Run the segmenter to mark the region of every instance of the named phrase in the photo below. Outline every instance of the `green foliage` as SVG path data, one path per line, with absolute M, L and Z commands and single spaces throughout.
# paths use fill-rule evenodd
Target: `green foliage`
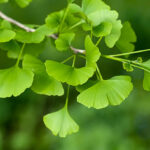
M 121 51 L 122 52 L 130 52 L 134 50 L 135 48 L 135 47 L 133 43 L 136 42 L 137 38 L 136 39 L 136 35 L 133 29 L 132 28 L 130 23 L 129 22 L 125 22 L 123 25 L 123 27 L 121 31 L 121 35 L 119 39 L 116 44 L 116 45 Z
M 123 65 L 123 69 L 129 72 L 134 71 L 134 68 L 138 68 L 144 71 L 144 77 L 143 86 L 145 90 L 150 91 L 150 61 L 143 62 L 141 56 L 136 60 L 123 59 L 121 56 L 126 56 L 147 51 L 150 51 L 149 49 L 142 51 L 134 51 L 134 42 L 136 42 L 136 36 L 129 22 L 126 22 L 122 25 L 118 12 L 110 8 L 106 3 L 101 0 L 82 0 L 82 7 L 74 3 L 74 0 L 69 0 L 66 8 L 48 15 L 45 20 L 45 24 L 41 25 L 23 25 L 14 20 L 9 18 L 1 12 L 0 15 L 2 19 L 0 22 L 0 48 L 7 52 L 7 56 L 10 58 L 17 59 L 16 65 L 10 68 L 0 70 L 0 97 L 2 98 L 14 96 L 18 96 L 28 88 L 31 88 L 35 93 L 50 96 L 62 96 L 65 92 L 62 84 L 64 83 L 68 85 L 68 90 L 67 90 L 65 107 L 58 111 L 44 116 L 44 122 L 48 129 L 50 129 L 54 135 L 58 135 L 61 137 L 65 137 L 69 134 L 77 132 L 79 127 L 70 116 L 68 110 L 69 91 L 70 85 L 75 87 L 80 93 L 77 98 L 77 101 L 87 107 L 93 107 L 97 109 L 103 108 L 112 105 L 119 105 L 126 99 L 132 90 L 133 86 L 131 82 L 131 78 L 128 76 L 116 76 L 109 79 L 103 79 L 99 67 L 99 61 L 101 57 L 115 61 L 120 61 Z M 71 56 L 61 62 L 54 58 L 51 60 L 46 57 L 41 60 L 45 49 L 45 45 L 52 44 L 52 42 L 58 53 Z M 116 45 L 121 51 L 126 53 L 110 55 L 105 55 L 101 53 L 98 46 L 103 38 L 107 48 L 112 48 Z M 78 49 L 73 42 L 73 39 L 75 41 L 79 32 L 83 33 L 85 39 L 84 43 L 79 44 L 85 49 Z M 21 7 L 26 7 L 32 0 L 14 0 Z M 77 64 L 79 57 L 84 59 L 84 65 Z M 1 3 L 9 1 L 6 0 L 0 0 Z M 73 57 L 72 65 L 68 61 L 72 59 Z M 54 39 L 49 42 L 49 38 Z
M 25 69 L 22 69 L 16 66 L 6 69 L 0 70 L 0 97 L 2 98 L 14 96 L 17 96 L 24 92 L 26 89 L 31 87 L 33 80 L 33 74 L 32 72 Z
M 93 85 L 90 87 L 83 85 L 85 88 L 85 90 L 77 97 L 77 101 L 82 104 L 88 107 L 88 108 L 93 107 L 97 109 L 103 108 L 108 106 L 109 105 L 118 105 L 124 100 L 128 97 L 128 96 L 132 90 L 133 87 L 131 81 L 130 77 L 126 76 L 117 76 L 108 80 L 98 81 Z M 81 87 L 82 89 L 82 86 Z
M 48 115 L 44 116 L 44 122 L 47 128 L 48 128 L 52 131 L 54 135 L 59 135 L 61 137 L 65 137 L 69 134 L 71 134 L 77 132 L 79 129 L 79 127 L 75 122 L 70 116 L 68 112 L 66 107 L 65 107 L 60 110 L 56 112 L 50 113 L 52 114 L 46 114 Z

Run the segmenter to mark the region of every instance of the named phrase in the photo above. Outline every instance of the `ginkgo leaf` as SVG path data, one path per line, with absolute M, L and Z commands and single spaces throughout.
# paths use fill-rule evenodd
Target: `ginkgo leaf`
M 108 22 L 104 22 L 99 25 L 93 28 L 93 35 L 97 37 L 106 36 L 110 34 L 112 29 L 112 24 Z
M 11 23 L 6 20 L 2 20 L 1 25 L 0 24 L 1 29 L 6 29 L 11 30 L 12 28 Z
M 18 5 L 23 8 L 29 5 L 31 1 L 32 3 L 32 0 L 15 0 Z
M 56 48 L 60 51 L 64 51 L 70 48 L 71 43 L 75 36 L 75 34 L 73 33 L 62 33 L 64 34 L 60 34 L 58 38 L 58 39 L 55 40 Z
M 100 51 L 99 51 L 98 47 L 95 46 L 90 37 L 91 36 L 87 36 L 85 39 L 85 43 L 86 57 L 86 66 L 92 66 L 96 64 L 96 63 L 99 59 L 101 55 Z
M 93 75 L 94 71 L 95 70 L 91 67 L 89 67 L 75 68 L 68 65 L 63 64 L 55 61 L 49 60 L 47 60 L 45 64 L 46 66 L 47 73 L 54 78 L 59 81 L 64 82 L 65 82 L 70 85 L 76 86 L 84 83 Z
M 50 129 L 55 136 L 59 135 L 61 137 L 65 137 L 70 134 L 75 133 L 79 130 L 79 126 L 77 124 L 70 116 L 66 107 L 65 107 L 60 110 L 56 112 L 45 115 L 43 119 L 45 124 L 48 129 Z
M 56 95 L 60 96 L 64 94 L 64 90 L 61 83 L 56 80 L 47 74 L 45 66 L 40 60 L 35 57 L 34 57 L 30 55 L 25 55 L 23 62 L 23 67 L 26 69 L 31 70 L 33 71 L 35 75 L 33 83 L 31 89 L 35 92 L 39 94 L 44 94 L 49 96 L 52 95 Z
M 51 15 L 48 15 L 45 21 L 47 26 L 54 32 L 52 33 L 57 33 L 58 31 L 59 26 L 62 20 L 62 19 L 64 12 L 65 11 L 58 11 L 60 12 L 56 12 L 49 14 Z
M 7 42 L 11 40 L 15 37 L 16 33 L 14 31 L 7 29 L 0 29 L 0 42 Z
M 118 105 L 126 98 L 127 98 L 131 91 L 133 87 L 131 81 L 130 77 L 126 76 L 117 76 L 107 80 L 105 80 L 97 82 L 96 84 L 88 88 L 82 92 L 81 93 L 77 98 L 77 101 L 82 104 L 90 108 L 91 107 L 93 107 L 97 109 L 103 108 L 108 106 L 109 105 Z
M 25 43 L 39 43 L 43 41 L 45 37 L 45 36 L 49 34 L 49 35 L 53 33 L 52 32 L 51 29 L 50 29 L 43 25 L 44 26 L 40 26 L 35 32 L 27 32 L 23 30 L 17 30 L 16 33 L 15 39 L 20 42 Z
M 141 63 L 143 67 L 144 67 L 149 71 L 144 71 L 144 75 L 143 86 L 144 90 L 149 91 L 150 91 L 150 60 L 147 61 L 142 63 Z
M 94 12 L 98 11 L 102 9 L 109 9 L 111 8 L 102 1 L 103 0 L 83 0 L 82 3 L 82 9 L 85 14 L 88 15 Z
M 103 7 L 103 3 L 102 6 L 98 9 L 94 11 L 95 10 L 89 11 L 91 12 L 87 14 L 87 16 L 91 23 L 93 27 L 93 28 L 97 28 L 98 30 L 98 28 L 102 23 L 106 22 L 111 24 L 112 25 L 112 29 L 111 27 L 110 24 L 108 29 L 108 26 L 104 26 L 105 28 L 103 30 L 108 33 L 109 33 L 111 34 L 103 34 L 107 37 L 105 37 L 105 42 L 108 47 L 111 48 L 114 46 L 119 39 L 121 32 L 122 25 L 120 20 L 116 20 L 118 19 L 118 13 L 115 11 L 110 10 L 107 8 Z M 111 32 L 110 33 L 110 28 L 111 28 Z M 94 1 L 96 0 L 92 0 Z M 97 34 L 96 36 L 98 36 Z
M 7 69 L 0 70 L 0 97 L 3 98 L 14 96 L 16 97 L 17 96 L 24 92 L 27 88 L 31 87 L 33 81 L 33 77 L 34 75 L 31 71 L 19 68 L 20 67 L 15 66 Z
M 122 52 L 130 52 L 134 50 L 135 49 L 134 42 L 136 42 L 137 38 L 135 33 L 133 29 L 132 28 L 131 24 L 129 22 L 125 22 L 123 25 L 123 27 L 121 31 L 121 35 L 119 39 L 116 44 L 116 45 L 121 51 Z
M 75 86 L 80 85 L 84 83 L 91 77 L 92 77 L 96 68 L 96 63 L 98 60 L 100 56 L 100 53 L 98 48 L 94 45 L 89 36 L 87 36 L 85 40 L 86 58 L 86 66 L 81 68 L 77 68 L 67 65 L 54 61 L 50 60 L 46 61 L 45 66 L 46 64 L 46 69 L 49 75 L 53 77 L 57 80 L 59 81 L 69 83 L 67 84 Z

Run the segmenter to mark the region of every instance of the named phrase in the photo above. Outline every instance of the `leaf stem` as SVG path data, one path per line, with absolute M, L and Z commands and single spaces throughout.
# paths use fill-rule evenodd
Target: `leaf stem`
M 96 65 L 96 69 L 99 76 L 99 78 L 102 82 L 103 80 L 103 78 L 99 68 L 97 64 Z
M 68 4 L 66 9 L 65 9 L 63 17 L 59 28 L 59 34 L 61 32 L 63 25 L 68 13 L 69 9 L 69 6 L 71 5 Z
M 68 29 L 68 31 L 71 30 L 80 25 L 85 22 L 83 21 L 85 20 L 82 20 L 73 25 Z
M 65 107 L 68 108 L 69 95 L 70 91 L 70 85 L 68 85 L 67 89 L 66 100 Z
M 124 63 L 125 62 L 132 64 L 130 65 L 132 66 L 139 69 L 143 70 L 150 73 L 150 70 L 146 68 L 143 66 L 142 65 L 142 64 L 135 61 L 127 60 L 129 59 L 118 58 L 113 56 L 107 55 L 102 55 L 102 57 L 116 61 Z
M 22 56 L 23 52 L 24 49 L 26 44 L 25 43 L 23 44 L 18 57 L 16 64 L 16 66 L 18 66 Z
M 76 55 L 72 55 L 74 56 L 73 61 L 72 67 L 76 66 L 75 65 L 76 57 Z
M 146 49 L 144 50 L 140 50 L 132 52 L 124 53 L 120 54 L 110 55 L 109 56 L 115 57 L 124 56 L 128 55 L 141 53 L 150 51 L 150 49 Z
M 101 41 L 103 37 L 101 36 L 98 40 L 96 44 L 94 45 L 98 46 Z
M 60 63 L 64 64 L 65 63 L 74 57 L 74 55 L 73 55 L 69 57 Z

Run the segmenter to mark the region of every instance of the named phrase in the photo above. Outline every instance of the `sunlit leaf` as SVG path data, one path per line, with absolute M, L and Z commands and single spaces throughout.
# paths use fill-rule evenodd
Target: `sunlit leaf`
M 0 42 L 7 42 L 11 40 L 15 37 L 16 33 L 14 31 L 7 29 L 0 29 Z
M 56 48 L 60 51 L 64 51 L 70 48 L 72 40 L 74 39 L 75 34 L 73 33 L 62 33 L 64 34 L 60 34 L 58 38 L 57 40 L 56 38 L 55 45 L 56 43 Z
M 130 52 L 134 50 L 135 49 L 134 42 L 136 42 L 136 39 L 137 41 L 136 35 L 133 29 L 132 28 L 131 24 L 129 22 L 125 22 L 123 25 L 123 27 L 121 31 L 121 35 L 119 39 L 116 44 L 116 45 L 121 51 L 122 52 Z
M 59 96 L 64 94 L 64 91 L 62 86 L 61 83 L 56 80 L 47 74 L 45 67 L 45 65 L 38 59 L 30 55 L 25 55 L 23 62 L 23 66 L 24 68 L 34 72 L 35 74 L 35 75 L 32 87 L 31 88 L 33 91 L 39 94 L 44 94 L 49 96 L 52 95 L 59 95 Z
M 77 132 L 79 130 L 79 126 L 77 124 L 70 116 L 66 107 L 65 107 L 60 110 L 56 112 L 52 113 L 49 114 L 44 116 L 44 120 L 43 118 L 45 124 L 48 129 L 50 129 L 55 136 L 59 135 L 61 137 L 65 137 L 70 134 Z
M 33 80 L 33 73 L 30 71 L 23 69 L 20 68 L 16 66 L 6 69 L 0 70 L 0 97 L 2 98 L 14 96 L 17 96 L 24 92 L 27 88 L 31 87 Z
M 86 58 L 86 66 L 81 68 L 77 68 L 64 64 L 55 61 L 49 60 L 45 62 L 47 63 L 45 63 L 48 74 L 53 77 L 57 80 L 59 81 L 68 83 L 70 85 L 74 85 L 74 86 L 83 84 L 84 83 L 91 77 L 92 77 L 95 71 L 96 67 L 95 68 L 96 63 L 98 60 L 100 56 L 100 53 L 98 48 L 94 45 L 89 36 L 87 36 L 85 40 Z
M 29 5 L 32 0 L 15 0 L 18 5 L 23 8 Z
M 86 89 L 85 91 L 81 92 L 77 98 L 77 101 L 82 104 L 90 108 L 91 107 L 93 107 L 97 109 L 103 108 L 108 106 L 109 105 L 118 105 L 126 98 L 127 98 L 131 91 L 133 87 L 131 81 L 130 77 L 126 76 L 117 76 L 107 80 L 105 80 L 97 82 L 96 84 Z

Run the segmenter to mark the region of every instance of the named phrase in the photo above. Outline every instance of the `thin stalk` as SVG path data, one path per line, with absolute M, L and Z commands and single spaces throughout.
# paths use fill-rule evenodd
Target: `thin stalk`
M 65 10 L 61 23 L 59 28 L 59 32 L 61 32 L 63 25 L 68 13 L 69 10 L 69 6 L 71 5 L 68 4 L 66 9 Z
M 101 41 L 103 37 L 101 36 L 98 40 L 96 44 L 97 47 Z
M 22 56 L 23 52 L 24 49 L 26 44 L 25 43 L 23 44 L 18 57 L 16 64 L 16 66 L 18 66 Z
M 70 91 L 70 85 L 68 85 L 67 89 L 66 100 L 65 107 L 68 108 L 69 95 Z
M 69 57 L 60 63 L 64 64 L 65 63 L 74 57 L 74 55 L 73 55 Z
M 142 66 L 140 63 L 133 61 L 125 59 L 114 57 L 106 55 L 103 55 L 102 57 L 116 61 L 124 63 L 125 62 L 132 64 L 130 65 L 132 66 L 139 69 L 143 70 L 150 73 L 150 70 Z
M 72 67 L 76 66 L 75 65 L 76 57 L 76 55 L 74 55 Z
M 101 81 L 103 81 L 103 78 L 99 68 L 97 64 L 96 65 L 97 72 Z
M 128 55 L 141 53 L 150 51 L 150 49 L 146 49 L 144 50 L 140 50 L 132 52 L 124 53 L 120 54 L 110 55 L 109 56 L 115 57 L 124 56 Z
M 68 31 L 71 30 L 80 25 L 85 21 L 82 20 L 78 22 L 69 28 Z

